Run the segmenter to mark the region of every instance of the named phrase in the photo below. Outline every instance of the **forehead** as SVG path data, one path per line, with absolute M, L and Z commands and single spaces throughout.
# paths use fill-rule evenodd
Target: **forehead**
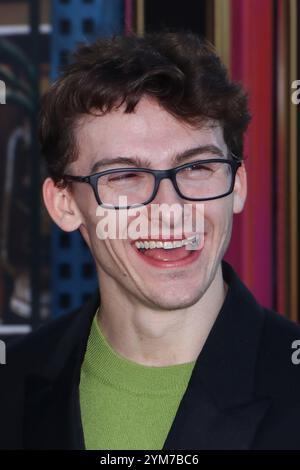
M 162 165 L 170 160 L 174 154 L 185 151 L 190 148 L 202 145 L 216 145 L 224 152 L 226 152 L 226 145 L 224 141 L 222 128 L 218 123 L 210 121 L 200 127 L 192 127 L 175 118 L 165 110 L 154 100 L 144 97 L 138 103 L 133 113 L 124 113 L 124 106 L 103 116 L 84 116 L 80 121 L 75 132 L 79 150 L 79 159 L 72 164 L 75 168 L 82 171 L 96 162 L 98 158 L 119 156 L 151 159 L 154 165 Z

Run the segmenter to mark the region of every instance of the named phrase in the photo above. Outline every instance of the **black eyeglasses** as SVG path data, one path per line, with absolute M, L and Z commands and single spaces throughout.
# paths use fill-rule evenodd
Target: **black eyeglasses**
M 159 186 L 161 180 L 167 178 L 171 180 L 178 195 L 182 198 L 191 201 L 205 201 L 225 197 L 233 191 L 236 173 L 241 164 L 241 159 L 230 153 L 233 159 L 215 158 L 198 160 L 165 170 L 155 170 L 147 168 L 121 168 L 111 169 L 86 176 L 63 175 L 64 180 L 87 183 L 92 186 L 97 203 L 103 207 L 118 209 L 127 209 L 131 207 L 137 207 L 151 203 L 157 194 Z

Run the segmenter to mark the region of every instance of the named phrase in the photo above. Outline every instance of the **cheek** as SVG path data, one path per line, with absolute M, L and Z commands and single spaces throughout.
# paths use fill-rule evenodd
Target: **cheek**
M 74 198 L 79 209 L 83 215 L 86 223 L 89 221 L 89 224 L 96 219 L 96 212 L 98 205 L 92 188 L 89 184 L 83 183 L 79 183 L 72 189 L 74 196 Z
M 99 264 L 105 264 L 108 266 L 118 265 L 119 267 L 123 264 L 126 257 L 126 248 L 124 245 L 128 241 L 114 238 L 99 239 L 97 235 L 93 234 L 91 242 L 92 242 L 94 256 L 98 259 Z
M 223 201 L 219 200 L 219 204 L 214 204 L 205 211 L 205 229 L 208 235 L 208 255 L 213 257 L 222 258 L 228 247 L 230 241 L 231 235 L 233 215 L 232 206 L 232 200 L 228 201 Z
M 99 269 L 115 279 L 121 280 L 122 278 L 130 277 L 130 264 L 127 259 L 126 253 L 126 249 L 124 246 L 124 240 L 98 240 L 98 245 L 94 252 L 94 257 L 96 260 Z
M 231 226 L 233 213 L 233 198 L 231 197 L 226 200 L 227 198 L 211 201 L 211 204 L 207 204 L 204 208 L 205 229 L 208 233 L 211 230 L 218 233 L 220 232 L 222 233 L 228 229 Z
M 96 213 L 96 208 L 97 207 L 93 208 L 87 205 L 84 212 L 83 222 L 79 229 L 82 235 L 93 254 L 97 253 L 100 249 L 104 241 L 101 237 L 100 231 L 98 229 L 100 221 L 101 223 L 101 218 L 98 217 Z

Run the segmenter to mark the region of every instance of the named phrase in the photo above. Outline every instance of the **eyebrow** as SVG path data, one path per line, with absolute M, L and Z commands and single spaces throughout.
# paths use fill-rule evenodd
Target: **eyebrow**
M 181 153 L 175 155 L 173 159 L 174 163 L 178 164 L 182 163 L 189 158 L 194 156 L 196 155 L 209 154 L 223 158 L 225 158 L 225 157 L 221 148 L 220 148 L 215 145 L 212 144 L 208 145 L 198 146 L 187 150 Z
M 137 167 L 150 167 L 151 163 L 149 160 L 142 161 L 139 157 L 126 157 L 118 156 L 116 157 L 111 157 L 99 159 L 98 161 L 93 164 L 90 170 L 93 173 L 100 169 L 104 166 L 110 166 L 118 164 L 120 164 Z
M 92 165 L 90 169 L 91 173 L 95 173 L 104 166 L 110 166 L 118 164 L 126 165 L 136 167 L 147 168 L 151 167 L 151 160 L 147 159 L 142 161 L 140 157 L 133 157 L 117 156 L 115 157 L 105 157 L 98 160 Z M 217 156 L 220 158 L 225 158 L 222 150 L 215 145 L 211 144 L 209 145 L 203 145 L 188 149 L 173 156 L 172 160 L 175 165 L 182 163 L 186 160 L 196 155 L 201 155 L 209 153 L 209 154 Z

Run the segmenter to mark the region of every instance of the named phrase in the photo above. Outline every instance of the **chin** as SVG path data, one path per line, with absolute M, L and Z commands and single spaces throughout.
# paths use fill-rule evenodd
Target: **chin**
M 173 310 L 189 308 L 198 302 L 203 295 L 203 291 L 198 289 L 197 292 L 188 292 L 182 286 L 182 292 L 178 287 L 175 293 L 173 289 L 156 292 L 152 296 L 152 303 L 154 303 L 156 307 L 165 310 Z

